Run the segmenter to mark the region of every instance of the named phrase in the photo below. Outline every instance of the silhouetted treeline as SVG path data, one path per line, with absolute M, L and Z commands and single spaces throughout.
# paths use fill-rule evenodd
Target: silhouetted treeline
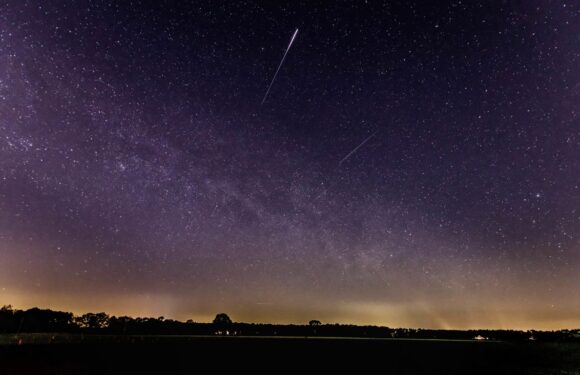
M 394 328 L 374 326 L 362 326 L 338 324 L 324 324 L 314 319 L 307 325 L 255 324 L 233 322 L 225 313 L 218 314 L 213 323 L 184 322 L 162 318 L 139 318 L 110 316 L 105 313 L 90 313 L 75 317 L 72 313 L 35 308 L 27 310 L 18 310 L 5 305 L 0 310 L 0 333 L 45 333 L 49 332 L 111 334 L 120 335 L 215 335 L 248 336 L 352 337 L 385 338 L 490 340 L 514 341 L 527 340 L 550 341 L 580 341 L 580 330 L 540 331 L 494 330 L 445 330 Z

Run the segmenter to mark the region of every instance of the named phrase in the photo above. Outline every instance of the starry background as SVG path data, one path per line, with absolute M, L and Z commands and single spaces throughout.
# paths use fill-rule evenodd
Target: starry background
M 580 326 L 580 5 L 574 1 L 493 1 L 287 2 L 214 2 L 7 1 L 0 5 L 0 302 L 23 308 L 37 306 L 80 312 L 93 311 L 207 321 L 222 310 L 235 320 L 304 323 L 310 319 L 413 327 L 568 328 Z M 260 103 L 296 27 L 300 30 L 264 105 Z M 338 162 L 373 134 L 367 142 L 342 163 Z

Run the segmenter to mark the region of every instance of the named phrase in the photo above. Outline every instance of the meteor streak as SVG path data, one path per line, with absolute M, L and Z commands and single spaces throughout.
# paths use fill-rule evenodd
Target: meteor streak
M 361 143 L 344 157 L 339 163 L 339 166 L 345 161 L 360 148 L 374 136 L 378 132 L 376 131 L 368 137 Z
M 279 65 L 274 75 L 261 103 L 261 105 L 263 105 L 267 98 L 271 88 L 282 66 L 290 48 L 291 48 L 293 42 L 298 32 L 298 28 L 297 28 L 294 33 L 285 52 Z

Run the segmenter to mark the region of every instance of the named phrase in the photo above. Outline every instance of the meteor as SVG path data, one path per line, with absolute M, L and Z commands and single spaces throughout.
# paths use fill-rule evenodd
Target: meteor
M 297 28 L 294 33 L 285 52 L 279 65 L 274 75 L 261 103 L 261 105 L 263 105 L 267 98 L 271 88 L 278 74 L 291 47 L 293 42 L 296 37 L 298 32 L 298 28 Z
M 350 152 L 339 162 L 339 166 L 345 161 L 360 148 L 374 136 L 375 136 L 378 131 L 376 131 L 368 137 L 363 141 L 355 148 Z

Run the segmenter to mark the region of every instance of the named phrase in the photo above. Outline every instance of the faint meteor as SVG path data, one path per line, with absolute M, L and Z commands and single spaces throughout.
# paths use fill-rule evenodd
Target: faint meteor
M 376 131 L 368 137 L 363 141 L 355 148 L 350 152 L 339 162 L 339 166 L 345 161 L 352 155 L 360 148 L 366 143 L 374 136 L 375 136 L 378 131 Z
M 263 105 L 267 98 L 271 88 L 281 68 L 290 48 L 291 48 L 293 42 L 298 32 L 298 28 L 297 28 L 294 33 L 285 52 L 279 65 L 274 75 L 261 103 L 261 105 Z

